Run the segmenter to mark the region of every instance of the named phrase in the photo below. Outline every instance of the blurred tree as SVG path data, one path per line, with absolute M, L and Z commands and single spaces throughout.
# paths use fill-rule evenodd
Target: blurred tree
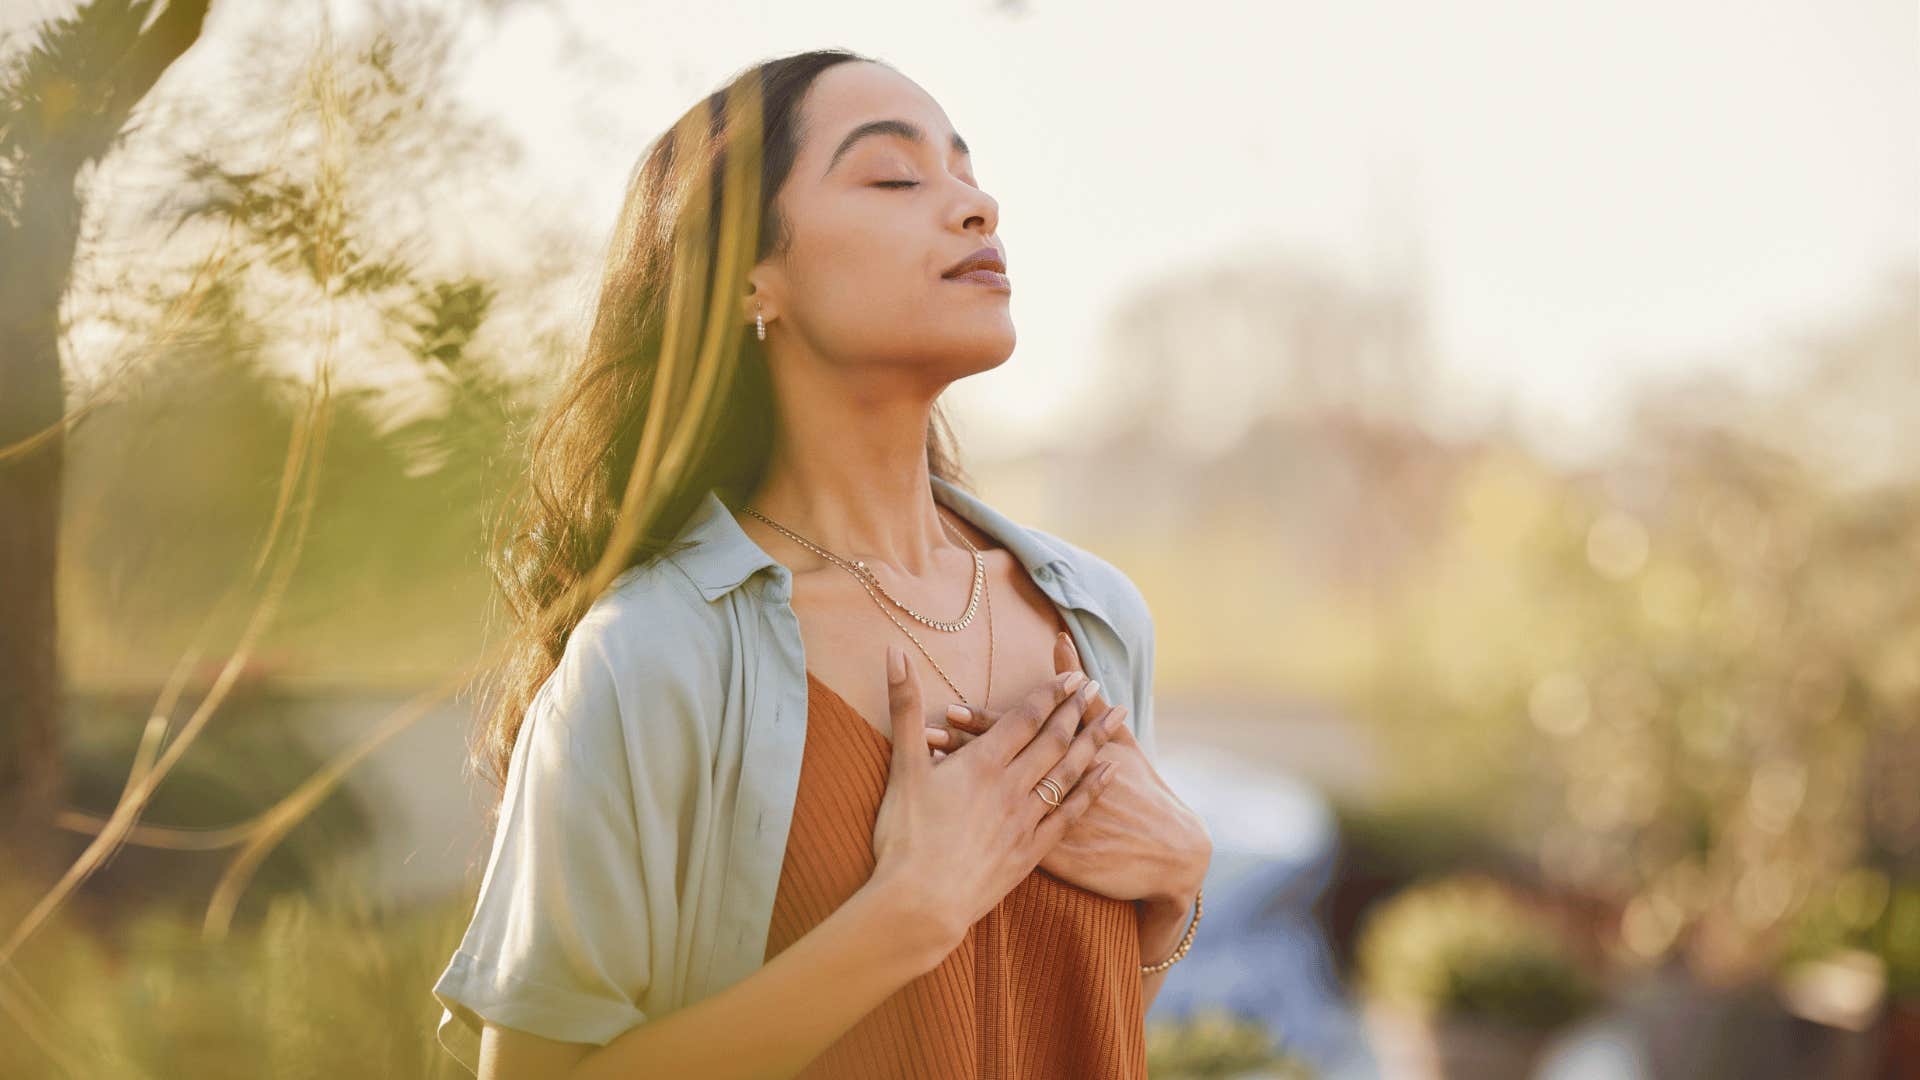
M 0 838 L 30 845 L 45 834 L 61 784 L 58 730 L 60 687 L 54 592 L 66 417 L 60 346 L 60 305 L 71 278 L 82 210 L 76 183 L 82 168 L 99 161 L 123 135 L 129 116 L 169 67 L 198 39 L 208 8 L 207 0 L 182 0 L 157 11 L 147 0 L 98 0 L 41 27 L 33 44 L 8 56 L 0 80 L 0 664 Z
M 282 669 L 285 653 L 254 659 L 285 608 L 316 623 L 346 610 L 393 633 L 393 581 L 416 589 L 442 582 L 476 543 L 486 468 L 509 452 L 522 387 L 503 375 L 503 357 L 550 358 L 545 321 L 525 314 L 506 340 L 488 340 L 502 280 L 471 247 L 471 199 L 489 196 L 513 148 L 451 105 L 444 76 L 455 29 L 448 16 L 413 12 L 382 19 L 338 46 L 323 23 L 319 47 L 266 14 L 236 61 L 244 74 L 226 83 L 202 77 L 85 176 L 87 225 L 68 237 L 65 273 L 39 326 L 56 369 L 41 412 L 10 450 L 0 445 L 0 469 L 44 459 L 49 436 L 65 436 L 63 466 L 42 476 L 47 512 L 65 515 L 43 538 L 61 557 L 5 575 L 7 586 L 44 589 L 44 623 L 18 632 L 48 655 L 47 678 L 73 684 L 76 656 L 159 701 L 135 719 L 160 721 L 157 775 L 166 773 L 222 707 L 229 673 Z M 159 781 L 133 765 L 125 807 L 9 939 L 23 939 L 124 841 Z M 558 279 L 542 237 L 523 227 L 495 232 L 516 271 Z M 49 688 L 36 708 L 6 682 L 8 718 L 29 717 L 47 748 L 65 710 Z M 45 817 L 64 786 L 57 756 L 44 757 L 38 812 Z M 90 347 L 61 359 L 54 350 L 53 308 Z M 20 231 L 59 216 L 17 197 L 6 203 Z M 98 646 L 102 625 L 117 642 L 140 642 L 142 667 Z M 174 708 L 219 675 L 179 732 L 169 732 Z M 21 371 L 14 352 L 0 399 L 12 406 Z M 552 294 L 517 280 L 513 292 L 537 308 Z M 331 510 L 336 525 L 314 546 L 307 534 Z M 9 145 L 33 146 L 16 122 L 8 125 Z M 388 649 L 401 664 L 431 649 Z M 76 642 L 76 609 L 93 617 Z M 246 607 L 239 628 L 226 621 L 229 607 Z
M 166 159 L 181 178 L 155 202 L 126 208 L 129 230 L 156 221 L 169 227 L 156 254 L 123 278 L 94 288 L 106 306 L 146 299 L 120 320 L 139 360 L 77 441 L 67 499 L 69 558 L 78 561 L 65 599 L 72 624 L 70 682 L 133 674 L 158 680 L 205 613 L 225 608 L 234 586 L 256 585 L 239 571 L 260 557 L 299 561 L 259 645 L 293 661 L 299 675 L 362 682 L 369 656 L 388 662 L 378 675 L 421 678 L 473 644 L 448 600 L 478 598 L 482 521 L 536 388 L 537 375 L 556 370 L 564 344 L 551 329 L 569 310 L 555 300 L 579 251 L 521 221 L 501 222 L 499 206 L 515 147 L 465 114 L 445 93 L 453 21 L 418 14 L 375 23 L 360 35 L 297 59 L 304 43 L 265 25 L 243 55 L 248 99 L 199 96 L 181 105 L 183 138 L 202 144 Z M 438 621 L 408 625 L 409 613 Z
M 1106 330 L 1113 370 L 1104 404 L 1123 441 L 1151 432 L 1165 445 L 1217 453 L 1261 419 L 1338 416 L 1376 427 L 1418 425 L 1431 403 L 1434 361 L 1427 325 L 1427 296 L 1412 265 L 1392 265 L 1383 281 L 1361 283 L 1301 258 L 1258 252 L 1222 259 L 1201 269 L 1174 272 L 1123 300 Z
M 1901 881 L 1920 873 L 1920 576 L 1920 498 L 1910 461 L 1894 451 L 1911 430 L 1878 418 L 1920 414 L 1920 293 L 1907 275 L 1850 325 L 1803 342 L 1800 374 L 1764 391 L 1721 377 L 1648 389 L 1622 452 L 1584 474 L 1564 474 L 1522 454 L 1482 454 L 1454 487 L 1452 519 L 1414 589 L 1399 597 L 1383 628 L 1390 638 L 1371 711 L 1408 748 L 1401 781 L 1430 802 L 1472 806 L 1555 882 L 1619 903 L 1624 949 L 1638 959 L 1681 958 L 1703 982 L 1734 983 L 1770 972 L 1795 914 L 1852 869 L 1866 867 Z

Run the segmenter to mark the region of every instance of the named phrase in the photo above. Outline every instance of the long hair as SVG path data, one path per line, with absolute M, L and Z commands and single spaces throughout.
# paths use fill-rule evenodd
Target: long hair
M 756 490 L 770 458 L 776 413 L 764 345 L 745 332 L 738 305 L 752 265 L 791 243 L 774 203 L 798 152 L 801 101 L 819 74 L 833 65 L 870 58 L 842 49 L 822 49 L 771 59 L 748 68 L 688 111 L 646 148 L 632 175 L 610 243 L 585 351 L 565 372 L 554 395 L 534 421 L 525 473 L 494 528 L 486 559 L 511 625 L 498 663 L 481 672 L 477 717 L 469 747 L 470 764 L 495 788 L 496 806 L 526 711 L 539 688 L 556 668 L 569 636 L 597 595 L 620 573 L 672 552 L 674 539 L 710 489 L 732 508 Z M 936 403 L 926 441 L 929 472 L 970 488 L 953 446 L 952 428 Z

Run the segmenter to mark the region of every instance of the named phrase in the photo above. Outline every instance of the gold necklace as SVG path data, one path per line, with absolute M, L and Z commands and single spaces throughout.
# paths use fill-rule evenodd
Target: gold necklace
M 751 506 L 743 505 L 742 509 L 853 575 L 887 618 L 912 640 L 961 701 L 971 705 L 970 701 L 916 635 L 889 612 L 875 591 L 876 586 L 884 593 L 884 588 L 863 561 L 848 561 L 807 540 Z M 888 599 L 922 623 L 947 632 L 957 632 L 970 622 L 976 604 L 985 597 L 989 649 L 986 696 L 983 701 L 990 700 L 993 663 L 993 640 L 990 592 L 985 581 L 984 556 L 965 535 L 950 524 L 936 505 L 936 513 L 944 527 L 968 549 L 975 561 L 974 592 L 965 615 L 957 622 L 945 623 L 924 617 L 887 593 Z
M 967 610 L 959 620 L 951 622 L 935 620 L 920 614 L 891 594 L 862 560 L 848 561 L 812 543 L 751 506 L 742 506 L 743 510 L 759 518 L 797 542 L 874 586 L 896 606 L 924 624 L 944 632 L 958 632 L 968 626 L 982 597 L 985 585 L 984 556 L 962 533 L 951 525 L 944 516 L 937 513 L 943 528 L 972 554 L 975 564 L 972 593 Z
M 869 583 L 897 607 L 921 623 L 940 631 L 954 633 L 966 629 L 981 601 L 985 587 L 984 557 L 963 534 L 949 523 L 944 515 L 937 513 L 943 527 L 971 552 L 975 563 L 972 590 L 967 608 L 958 620 L 948 622 L 936 620 L 920 614 L 891 594 L 862 560 L 848 561 L 806 540 L 750 506 L 742 506 L 743 510 L 754 515 L 809 549 L 847 570 L 865 583 Z

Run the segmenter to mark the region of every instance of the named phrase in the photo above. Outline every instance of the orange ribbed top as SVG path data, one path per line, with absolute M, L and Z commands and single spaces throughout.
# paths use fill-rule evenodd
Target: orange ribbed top
M 979 922 L 938 966 L 902 987 L 859 1021 L 800 1073 L 807 1078 L 954 1080 L 1008 1080 L 1098 1077 L 1104 1080 L 1146 1080 L 1144 1018 L 1136 905 L 1071 885 L 1037 867 Z M 769 961 L 837 909 L 870 879 L 875 863 L 871 837 L 890 773 L 892 742 L 809 670 L 807 674 L 809 711 L 802 766 L 791 829 L 772 914 L 766 957 Z

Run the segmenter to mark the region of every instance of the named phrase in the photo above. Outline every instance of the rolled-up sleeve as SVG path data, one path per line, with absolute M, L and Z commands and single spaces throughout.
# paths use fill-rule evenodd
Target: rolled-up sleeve
M 647 847 L 672 842 L 673 831 L 642 820 L 649 811 L 635 796 L 629 729 L 624 720 L 613 666 L 597 628 L 583 624 L 571 637 L 558 666 L 530 703 L 511 756 L 492 845 L 473 916 L 455 953 L 432 989 L 444 1009 L 437 1032 L 441 1045 L 476 1075 L 482 1020 L 556 1040 L 602 1045 L 648 1018 L 639 1005 L 648 986 L 654 936 L 648 932 L 649 870 L 663 855 Z M 652 897 L 655 905 L 672 885 L 669 861 Z

